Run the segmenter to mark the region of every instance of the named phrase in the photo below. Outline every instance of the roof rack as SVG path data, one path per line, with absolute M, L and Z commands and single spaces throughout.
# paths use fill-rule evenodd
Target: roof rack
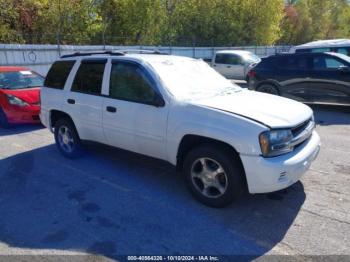
M 159 51 L 160 50 L 155 50 L 139 49 L 124 49 L 126 50 L 122 49 L 124 50 L 117 50 L 126 54 L 128 53 L 145 54 L 152 54 L 165 55 L 169 55 L 168 53 Z
M 82 56 L 101 55 L 121 56 L 123 56 L 126 54 L 132 53 L 141 54 L 153 54 L 164 55 L 168 55 L 168 53 L 157 51 L 159 50 L 152 50 L 132 49 L 127 49 L 125 50 L 112 50 L 104 51 L 84 52 L 76 52 L 71 54 L 63 55 L 62 54 L 61 58 L 65 58 Z
M 106 55 L 117 56 L 121 56 L 125 55 L 125 53 L 118 51 L 95 51 L 93 52 L 76 52 L 71 54 L 63 55 L 62 54 L 61 58 L 65 58 L 81 56 L 99 55 Z

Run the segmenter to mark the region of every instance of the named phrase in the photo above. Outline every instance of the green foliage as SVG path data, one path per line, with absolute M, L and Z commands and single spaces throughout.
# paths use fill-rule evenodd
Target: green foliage
M 296 44 L 303 43 L 314 40 L 338 38 L 350 38 L 350 29 L 349 25 L 350 19 L 350 8 L 349 3 L 345 0 L 299 0 L 285 7 L 285 16 L 282 22 L 281 27 L 283 34 L 280 40 L 283 43 Z
M 350 8 L 348 0 L 0 0 L 0 43 L 28 43 L 97 44 L 146 45 L 194 45 L 198 46 L 259 45 L 270 45 L 278 43 L 289 44 L 298 44 L 317 39 L 334 38 L 350 38 Z

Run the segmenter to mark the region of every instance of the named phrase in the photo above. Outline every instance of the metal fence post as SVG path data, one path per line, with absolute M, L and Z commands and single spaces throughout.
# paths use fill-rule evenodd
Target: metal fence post
M 193 58 L 195 58 L 196 52 L 195 50 L 196 46 L 196 39 L 197 38 L 193 37 L 192 42 L 192 46 L 193 50 L 192 54 Z
M 59 57 L 61 56 L 61 52 L 60 39 L 60 34 L 58 31 L 56 36 L 57 38 L 57 49 Z

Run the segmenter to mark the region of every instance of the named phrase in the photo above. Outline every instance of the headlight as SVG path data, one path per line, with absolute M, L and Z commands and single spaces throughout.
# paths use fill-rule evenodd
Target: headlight
M 6 94 L 8 101 L 11 105 L 15 105 L 23 107 L 26 106 L 30 105 L 29 104 L 17 97 L 9 94 Z
M 260 144 L 262 152 L 264 157 L 271 157 L 280 155 L 293 151 L 293 145 L 291 145 L 291 142 L 293 138 L 293 134 L 292 134 L 291 130 L 287 129 L 283 130 L 276 130 L 266 131 L 260 134 L 259 139 Z

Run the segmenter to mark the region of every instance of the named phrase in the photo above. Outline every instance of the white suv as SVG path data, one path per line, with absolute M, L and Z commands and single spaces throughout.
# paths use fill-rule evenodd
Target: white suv
M 102 143 L 168 161 L 182 171 L 189 189 L 197 199 L 207 205 L 219 207 L 229 204 L 246 189 L 251 193 L 271 192 L 285 188 L 295 183 L 308 168 L 319 152 L 320 146 L 320 139 L 314 128 L 313 112 L 308 106 L 285 98 L 242 89 L 228 81 L 203 61 L 184 57 L 155 54 L 135 54 L 119 52 L 102 52 L 100 53 L 79 53 L 64 56 L 53 64 L 46 78 L 45 85 L 41 92 L 41 120 L 54 134 L 58 149 L 65 157 L 76 157 L 81 149 L 81 141 L 87 140 Z

